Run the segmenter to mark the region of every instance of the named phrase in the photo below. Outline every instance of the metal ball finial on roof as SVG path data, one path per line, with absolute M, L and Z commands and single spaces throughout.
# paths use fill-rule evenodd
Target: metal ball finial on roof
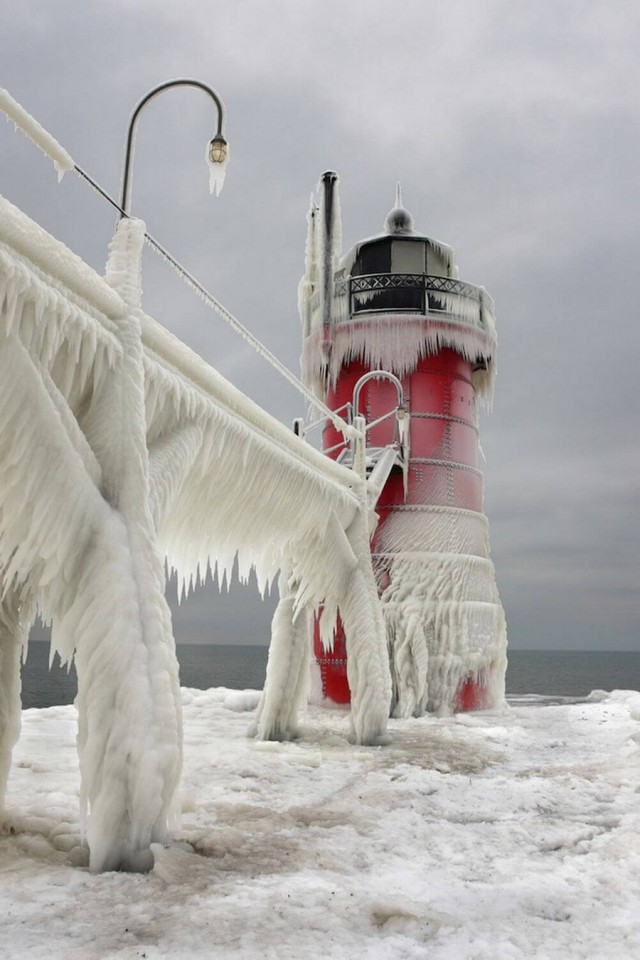
M 384 228 L 386 234 L 397 235 L 411 235 L 414 231 L 414 221 L 412 216 L 408 210 L 403 206 L 401 186 L 399 180 L 396 185 L 396 191 L 395 206 L 389 213 L 386 218 Z

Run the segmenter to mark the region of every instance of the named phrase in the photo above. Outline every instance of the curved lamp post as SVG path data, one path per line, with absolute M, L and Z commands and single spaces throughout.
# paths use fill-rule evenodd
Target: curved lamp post
M 147 103 L 163 91 L 172 87 L 181 86 L 197 87 L 205 91 L 213 100 L 217 110 L 217 130 L 207 149 L 207 159 L 210 166 L 210 190 L 220 192 L 224 178 L 224 168 L 228 150 L 227 142 L 223 135 L 224 117 L 224 108 L 221 100 L 214 90 L 199 80 L 180 78 L 162 83 L 150 90 L 137 104 L 130 118 L 127 137 L 120 207 L 121 207 L 121 218 L 129 216 L 131 186 L 130 185 L 135 133 L 139 115 Z

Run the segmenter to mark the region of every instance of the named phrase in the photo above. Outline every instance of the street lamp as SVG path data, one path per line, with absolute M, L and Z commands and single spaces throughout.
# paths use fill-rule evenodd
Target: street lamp
M 210 191 L 219 194 L 223 185 L 228 154 L 228 145 L 223 135 L 224 117 L 224 108 L 221 100 L 212 88 L 198 80 L 180 78 L 167 81 L 153 88 L 138 102 L 130 118 L 127 137 L 120 207 L 121 211 L 121 218 L 129 216 L 130 197 L 131 189 L 130 185 L 135 133 L 139 115 L 147 103 L 164 90 L 176 86 L 188 86 L 197 87 L 209 94 L 217 109 L 217 127 L 216 134 L 207 146 L 207 158 L 210 168 Z

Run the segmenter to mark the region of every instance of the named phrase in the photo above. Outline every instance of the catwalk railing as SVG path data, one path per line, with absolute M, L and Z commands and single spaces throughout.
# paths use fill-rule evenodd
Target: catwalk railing
M 485 330 L 492 323 L 494 315 L 494 305 L 492 297 L 481 287 L 452 278 L 415 274 L 384 273 L 355 276 L 335 280 L 335 299 L 348 297 L 349 313 L 353 316 L 369 313 L 407 312 L 421 314 L 443 314 Z

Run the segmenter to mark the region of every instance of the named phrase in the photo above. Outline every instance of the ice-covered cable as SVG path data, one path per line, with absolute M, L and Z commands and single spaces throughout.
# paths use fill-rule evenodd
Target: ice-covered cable
M 212 308 L 260 355 L 273 367 L 321 413 L 331 419 L 334 426 L 346 437 L 353 436 L 353 428 L 324 405 L 310 389 L 305 386 L 271 351 L 200 284 L 160 243 L 147 233 L 146 240 L 178 273 L 198 294 L 207 305 Z M 53 162 L 60 179 L 66 171 L 74 169 L 120 212 L 125 213 L 122 209 L 97 182 L 75 163 L 67 151 L 4 89 L 0 87 L 0 108 Z M 224 178 L 224 170 L 220 169 L 217 177 L 212 177 L 210 185 L 220 192 Z
M 348 438 L 355 436 L 355 430 L 328 407 L 307 387 L 252 333 L 211 294 L 160 244 L 146 232 L 145 237 L 148 244 L 153 248 L 173 267 L 201 298 L 204 302 L 221 316 L 235 332 L 245 339 L 253 349 L 269 363 L 322 414 L 331 420 L 335 428 Z
M 228 324 L 239 335 L 261 356 L 289 382 L 321 414 L 330 419 L 333 425 L 345 438 L 350 439 L 354 436 L 354 428 L 331 410 L 251 332 L 232 314 L 188 271 L 175 259 L 169 251 L 147 232 L 145 232 L 145 239 L 150 246 L 165 259 L 210 308 L 216 311 Z M 116 209 L 122 213 L 124 212 L 117 202 L 85 171 L 76 164 L 75 171 L 82 177 Z

